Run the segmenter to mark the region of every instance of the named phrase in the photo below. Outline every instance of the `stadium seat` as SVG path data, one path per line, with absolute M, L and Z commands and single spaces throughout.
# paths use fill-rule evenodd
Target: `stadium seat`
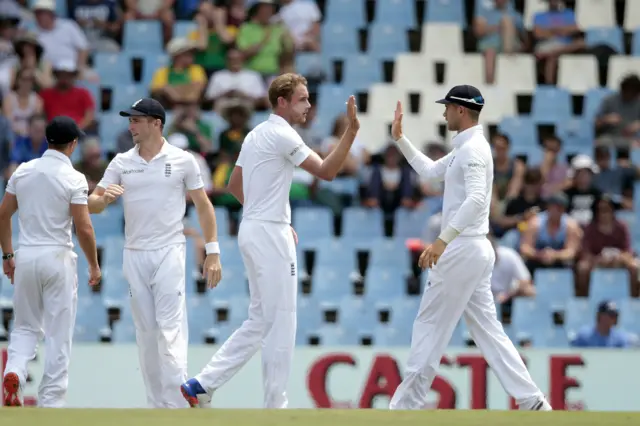
M 101 213 L 91 215 L 92 222 L 98 239 L 102 239 L 114 236 L 120 236 L 123 234 L 124 226 L 124 217 L 122 207 L 117 204 L 112 204 Z
M 362 298 L 354 296 L 346 296 L 338 305 L 338 323 L 343 330 L 348 333 L 357 335 L 361 330 L 371 330 L 378 323 L 377 312 L 371 304 Z
M 122 269 L 123 263 L 124 237 L 121 235 L 113 235 L 105 239 L 102 263 L 101 267 L 110 269 L 117 268 Z
M 631 54 L 634 58 L 640 56 L 640 27 L 633 32 L 632 39 L 631 50 Z
M 573 270 L 568 269 L 537 269 L 534 274 L 534 283 L 536 290 L 536 298 L 541 306 L 554 310 L 564 310 L 568 299 L 574 297 L 574 281 Z
M 243 322 L 247 320 L 248 316 L 248 311 L 250 304 L 249 296 L 239 296 L 226 300 L 218 300 L 209 298 L 209 302 L 212 309 L 213 319 L 215 326 L 221 325 L 236 328 L 240 327 Z M 227 316 L 225 320 L 220 319 L 219 316 L 222 312 L 226 312 Z
M 371 86 L 369 90 L 368 104 L 366 113 L 374 120 L 382 120 L 391 122 L 393 119 L 393 110 L 397 102 L 400 101 L 406 104 L 408 100 L 408 92 L 397 86 L 384 83 L 379 83 Z
M 347 87 L 343 85 L 333 84 L 324 84 L 319 87 L 318 94 L 318 115 L 325 117 L 330 121 L 332 126 L 335 118 L 346 110 L 345 102 L 347 102 L 348 97 L 355 94 L 355 93 L 349 91 Z
M 535 147 L 539 145 L 538 131 L 534 123 L 530 118 L 521 116 L 515 116 L 513 117 L 506 117 L 498 124 L 498 131 L 508 136 L 512 142 L 513 146 L 519 145 L 529 147 Z
M 4 275 L 0 279 L 0 307 L 9 307 L 13 306 L 13 295 L 15 287 Z
M 360 52 L 356 30 L 353 26 L 353 23 L 349 24 L 341 24 L 325 23 L 322 27 L 322 35 L 323 51 L 326 52 L 329 58 L 340 58 L 342 59 L 354 55 Z
M 115 112 L 126 109 L 131 107 L 132 104 L 141 99 L 148 96 L 148 88 L 141 84 L 132 84 L 130 85 L 122 85 L 120 86 L 112 92 L 111 111 Z
M 361 54 L 345 58 L 343 69 L 343 77 L 342 81 L 344 85 L 358 92 L 366 92 L 371 85 L 382 81 L 382 64 L 379 57 L 369 54 Z
M 580 0 L 576 2 L 575 9 L 575 14 L 577 23 L 580 29 L 585 30 L 595 27 L 616 27 L 615 6 L 614 4 L 616 0 Z
M 555 122 L 556 128 L 556 135 L 563 141 L 563 150 L 568 151 L 577 147 L 588 147 L 591 154 L 593 150 L 593 142 L 595 137 L 594 132 L 594 126 L 586 120 L 579 118 L 567 118 L 563 120 Z
M 394 267 L 403 270 L 408 270 L 411 264 L 410 254 L 402 239 L 395 238 L 385 238 L 372 241 L 369 260 L 369 265 L 379 267 Z
M 586 298 L 573 298 L 568 300 L 564 318 L 564 327 L 570 337 L 586 325 L 593 324 L 594 322 L 596 313 L 595 308 Z
M 582 94 L 591 88 L 599 86 L 599 72 L 597 60 L 593 55 L 565 55 L 558 58 L 558 87 L 565 89 L 574 94 Z M 610 61 L 616 58 L 615 56 L 610 58 Z
M 120 267 L 102 268 L 104 277 L 102 281 L 102 287 L 101 292 L 106 306 L 111 307 L 120 307 L 129 302 L 130 296 L 130 288 L 129 284 L 124 276 L 122 265 L 118 266 Z
M 228 239 L 221 239 L 219 242 L 221 254 L 221 264 L 226 265 L 240 267 L 244 267 L 242 256 L 239 248 L 237 239 L 233 238 Z
M 319 184 L 319 188 L 326 189 L 334 193 L 341 195 L 349 196 L 354 198 L 358 198 L 360 182 L 356 177 L 343 176 L 345 177 L 338 177 L 331 181 L 320 180 Z
M 640 334 L 640 299 L 628 299 L 621 302 L 618 306 L 620 312 L 619 315 L 619 326 L 624 330 L 638 334 Z
M 96 52 L 93 57 L 94 67 L 100 78 L 100 85 L 114 88 L 126 84 L 134 84 L 131 58 L 125 53 L 112 53 Z
M 216 287 L 207 291 L 207 295 L 212 303 L 219 301 L 227 301 L 235 298 L 244 297 L 248 297 L 248 282 L 244 267 L 223 265 L 223 270 L 222 279 Z M 193 290 L 188 290 L 188 292 L 193 292 Z
M 484 87 L 480 86 L 479 88 L 485 100 L 485 105 L 482 110 L 481 118 L 482 122 L 487 123 L 496 124 L 506 117 L 517 115 L 516 99 L 515 95 L 496 86 L 488 86 Z
M 433 22 L 423 25 L 421 43 L 421 51 L 424 56 L 430 60 L 445 60 L 451 57 L 452 53 L 463 54 L 463 45 L 462 32 L 460 26 L 454 22 L 442 21 L 440 22 Z M 429 6 L 435 2 L 428 2 Z
M 537 328 L 535 332 L 532 336 L 533 346 L 536 348 L 550 348 L 559 349 L 569 347 L 569 342 L 567 334 L 565 330 L 562 326 L 551 326 L 548 328 Z
M 525 27 L 528 30 L 533 28 L 533 21 L 536 14 L 542 12 L 546 12 L 548 9 L 548 4 L 547 0 L 528 0 L 524 2 L 524 8 L 523 19 Z
M 298 335 L 304 336 L 309 332 L 311 332 L 321 326 L 323 321 L 322 312 L 316 301 L 313 297 L 299 295 L 297 301 L 297 321 Z
M 381 24 L 392 25 L 399 29 L 408 29 L 413 28 L 416 24 L 416 14 L 414 1 L 410 0 L 379 0 L 375 3 L 374 16 L 374 23 Z
M 395 59 L 395 56 L 400 52 L 408 51 L 408 41 L 407 32 L 403 29 L 390 24 L 382 24 L 376 23 L 369 26 L 368 47 L 367 52 L 374 60 L 385 60 L 389 61 Z
M 154 73 L 160 68 L 169 64 L 169 58 L 166 53 L 158 52 L 140 52 L 135 55 L 142 57 L 142 76 L 140 84 L 144 85 L 145 87 L 149 87 L 153 77 Z
M 92 297 L 82 298 L 78 300 L 73 339 L 74 342 L 91 343 L 96 343 L 100 341 L 101 332 L 108 328 L 107 315 L 107 311 L 99 294 Z
M 205 338 L 206 332 L 214 326 L 214 311 L 206 296 L 200 296 L 192 295 L 186 298 L 188 319 L 189 339 L 189 344 L 203 344 Z
M 328 24 L 338 24 L 345 25 L 352 28 L 359 28 L 365 25 L 366 21 L 365 16 L 365 11 L 364 2 L 361 0 L 332 0 L 326 3 L 325 22 Z M 328 48 L 322 46 L 325 50 Z
M 345 332 L 341 327 L 333 325 L 325 325 L 312 332 L 307 334 L 307 342 L 310 337 L 318 338 L 320 345 L 324 347 L 340 346 L 345 344 L 349 339 L 350 334 Z
M 630 294 L 629 285 L 629 272 L 625 269 L 604 269 L 596 268 L 591 272 L 590 289 L 590 300 L 594 303 L 599 303 L 605 300 L 612 300 L 618 303 L 629 298 Z
M 377 312 L 389 312 L 389 322 L 394 328 L 411 330 L 415 319 L 418 313 L 420 304 L 421 297 L 417 296 L 407 296 L 402 298 L 393 300 L 380 300 L 376 301 L 375 305 Z
M 636 30 L 640 29 L 640 3 L 632 1 L 627 1 L 625 4 L 625 9 L 623 25 L 624 30 L 631 33 Z
M 608 63 L 607 88 L 615 91 L 619 90 L 621 81 L 626 77 L 631 74 L 637 73 L 640 68 L 640 57 L 616 56 L 611 56 Z
M 346 207 L 343 212 L 343 224 L 342 235 L 355 241 L 364 240 L 369 240 L 373 238 L 379 238 L 383 236 L 383 216 L 381 210 L 377 209 L 371 209 L 356 207 Z
M 300 207 L 293 210 L 292 215 L 292 222 L 300 241 L 305 240 L 309 241 L 326 238 L 333 235 L 333 215 L 330 209 L 325 207 Z
M 429 23 L 454 23 L 462 29 L 466 28 L 466 19 L 465 2 L 462 0 L 432 0 L 427 2 L 425 22 Z
M 385 265 L 381 266 L 374 264 L 368 268 L 365 280 L 365 297 L 369 302 L 374 303 L 378 300 L 390 300 L 399 299 L 406 296 L 406 278 L 407 274 L 406 269 L 400 266 L 395 266 Z
M 313 271 L 312 284 L 312 296 L 319 304 L 335 306 L 344 298 L 353 294 L 353 287 L 349 275 L 340 274 L 338 268 L 326 266 L 316 266 Z
M 119 116 L 118 112 L 111 113 L 104 113 L 100 114 L 99 135 L 101 145 L 103 152 L 116 152 L 117 148 L 117 140 L 121 133 L 127 130 L 128 126 L 128 121 L 124 118 Z
M 196 22 L 192 21 L 184 20 L 179 20 L 174 23 L 173 30 L 173 37 L 178 38 L 187 38 L 192 32 L 197 31 L 197 26 Z
M 539 124 L 552 124 L 568 120 L 572 115 L 572 105 L 571 96 L 568 91 L 551 86 L 538 86 L 533 95 L 532 106 L 532 110 L 531 114 L 534 121 Z
M 347 270 L 354 271 L 356 266 L 356 253 L 351 241 L 344 237 L 342 238 L 329 238 L 315 241 L 314 245 L 316 249 L 315 266 L 337 267 L 342 267 Z
M 296 54 L 295 61 L 295 68 L 297 73 L 306 76 L 326 75 L 330 80 L 334 77 L 329 74 L 329 61 L 319 53 L 311 52 L 301 52 Z
M 526 298 L 522 297 L 513 299 L 512 312 L 512 325 L 517 333 L 525 332 L 533 335 L 539 332 L 539 330 L 548 330 L 552 325 L 552 319 L 551 312 L 548 308 L 539 303 L 537 299 L 533 298 Z M 533 318 L 537 319 L 534 321 L 530 320 Z
M 525 94 L 532 93 L 535 88 L 535 63 L 534 58 L 530 55 L 519 54 L 517 55 L 499 55 L 496 62 L 496 84 L 500 86 L 503 90 L 510 91 L 513 93 Z
M 617 27 L 603 27 L 601 28 L 589 28 L 585 30 L 586 35 L 585 40 L 587 47 L 594 47 L 600 45 L 605 45 L 611 47 L 617 54 L 624 54 L 624 42 L 622 29 Z
M 414 53 L 401 53 L 397 55 L 394 68 L 393 85 L 400 89 L 412 92 L 419 92 L 424 89 L 425 84 L 433 84 L 435 81 L 435 70 L 434 65 L 431 60 L 422 54 Z
M 592 121 L 596 116 L 600 108 L 602 101 L 607 97 L 614 93 L 612 90 L 605 88 L 593 88 L 586 92 L 584 96 L 583 118 L 586 120 Z
M 161 22 L 154 20 L 128 20 L 124 22 L 123 35 L 123 40 L 122 45 L 124 51 L 137 54 L 150 53 L 161 53 L 164 49 Z
M 411 343 L 411 329 L 400 329 L 386 325 L 380 324 L 373 327 L 373 344 L 376 348 L 395 347 L 408 347 Z
M 452 56 L 444 61 L 445 65 L 445 78 L 443 84 L 446 87 L 451 87 L 462 84 L 467 84 L 480 87 L 485 83 L 484 70 L 484 60 L 481 54 L 472 54 L 468 53 L 460 56 Z
M 395 213 L 394 228 L 394 237 L 402 239 L 413 238 L 421 238 L 424 234 L 425 227 L 429 218 L 429 213 L 425 208 L 415 209 L 398 208 Z

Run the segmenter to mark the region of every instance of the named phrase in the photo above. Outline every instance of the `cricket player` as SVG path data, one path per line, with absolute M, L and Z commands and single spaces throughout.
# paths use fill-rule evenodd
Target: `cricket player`
M 77 239 L 89 263 L 89 286 L 98 284 L 101 278 L 94 231 L 87 206 L 88 186 L 86 177 L 73 168 L 70 158 L 83 134 L 71 117 L 54 117 L 45 130 L 48 148 L 40 158 L 21 164 L 10 178 L 0 208 L 0 242 L 3 252 L 3 271 L 15 287 L 13 300 L 14 320 L 9 346 L 3 386 L 5 406 L 23 406 L 22 389 L 27 379 L 27 363 L 35 358 L 39 339 L 45 338 L 44 373 L 38 390 L 38 406 L 53 408 L 64 407 L 68 383 L 68 371 L 72 337 L 75 324 L 78 282 L 77 277 L 77 255 L 73 252 L 72 233 L 72 221 L 75 226 Z M 19 250 L 14 253 L 12 242 L 11 218 L 17 210 L 19 217 Z
M 428 246 L 420 256 L 419 266 L 431 268 L 413 330 L 411 348 L 403 381 L 398 387 L 390 403 L 390 409 L 423 409 L 443 353 L 461 316 L 465 318 L 472 337 L 507 392 L 516 399 L 521 410 L 552 410 L 542 393 L 532 380 L 519 354 L 498 321 L 491 286 L 491 277 L 495 259 L 495 252 L 487 236 L 489 229 L 489 215 L 493 181 L 493 162 L 490 147 L 478 122 L 484 100 L 478 88 L 464 85 L 452 88 L 443 100 L 436 101 L 445 105 L 444 117 L 450 130 L 459 132 L 452 140 L 453 149 L 449 154 L 434 162 L 414 147 L 402 132 L 402 104 L 398 102 L 392 127 L 392 136 L 409 163 L 421 177 L 444 182 L 443 210 L 441 232 L 433 244 Z
M 233 377 L 246 362 L 262 347 L 264 408 L 286 408 L 288 403 L 286 389 L 289 377 L 296 334 L 297 273 L 296 244 L 297 237 L 290 226 L 291 218 L 289 195 L 294 170 L 298 166 L 320 179 L 333 180 L 342 168 L 359 128 L 354 96 L 350 97 L 347 103 L 348 126 L 340 141 L 331 153 L 323 160 L 306 145 L 291 125 L 304 123 L 310 107 L 306 78 L 290 73 L 277 77 L 271 84 L 268 92 L 273 111 L 268 120 L 260 124 L 246 136 L 227 188 L 243 205 L 243 216 L 239 231 L 238 242 L 249 279 L 250 297 L 249 317 L 220 348 L 200 374 L 186 382 L 181 388 L 185 398 L 192 407 L 208 404 L 212 393 Z
M 92 213 L 98 213 L 121 196 L 124 202 L 125 238 L 123 273 L 129 284 L 132 314 L 135 325 L 141 371 L 146 388 L 148 405 L 155 408 L 188 408 L 179 391 L 180 386 L 187 378 L 187 357 L 188 335 L 185 297 L 185 253 L 186 241 L 183 231 L 183 220 L 186 208 L 186 195 L 194 202 L 205 239 L 206 256 L 202 273 L 211 289 L 221 280 L 220 253 L 214 209 L 206 194 L 198 165 L 192 154 L 169 144 L 162 135 L 166 117 L 164 108 L 155 100 L 146 97 L 134 103 L 130 109 L 120 112 L 121 116 L 129 118 L 129 128 L 136 146 L 126 152 L 116 155 L 109 165 L 103 177 L 89 198 L 89 208 Z

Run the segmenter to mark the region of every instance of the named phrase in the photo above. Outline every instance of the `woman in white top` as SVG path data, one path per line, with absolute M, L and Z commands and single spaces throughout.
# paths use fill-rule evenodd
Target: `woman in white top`
M 11 92 L 4 97 L 2 107 L 2 112 L 4 116 L 8 118 L 12 125 L 12 129 L 16 135 L 25 136 L 28 134 L 28 121 L 31 116 L 41 113 L 43 108 L 42 100 L 34 90 L 35 82 L 35 78 L 34 71 L 29 69 L 21 69 L 16 75 L 16 79 Z

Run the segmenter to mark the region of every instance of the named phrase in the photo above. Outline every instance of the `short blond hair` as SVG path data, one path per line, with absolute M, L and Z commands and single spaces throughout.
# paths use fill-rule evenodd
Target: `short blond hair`
M 286 73 L 279 76 L 273 80 L 269 87 L 268 93 L 269 101 L 273 109 L 278 106 L 278 98 L 282 97 L 288 101 L 290 101 L 293 94 L 298 85 L 302 84 L 307 86 L 307 82 L 306 78 L 298 74 L 292 73 Z

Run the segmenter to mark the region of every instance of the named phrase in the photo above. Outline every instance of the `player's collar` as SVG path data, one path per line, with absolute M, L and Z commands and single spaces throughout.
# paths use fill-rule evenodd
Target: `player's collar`
M 480 124 L 469 128 L 463 131 L 458 133 L 452 140 L 453 146 L 457 148 L 461 146 L 467 141 L 477 134 L 483 134 L 483 126 Z
M 290 124 L 282 117 L 276 114 L 272 114 L 274 113 L 270 114 L 268 121 L 278 124 L 290 126 Z
M 162 136 L 163 144 L 161 148 L 161 149 L 157 155 L 150 161 L 152 161 L 158 158 L 168 155 L 168 151 L 170 146 L 169 142 L 163 137 Z M 140 144 L 136 144 L 134 147 L 134 151 L 136 155 L 140 160 L 145 161 L 140 155 Z
M 68 165 L 72 165 L 70 158 L 66 155 L 60 152 L 53 149 L 48 149 L 43 153 L 43 157 L 52 157 L 60 160 L 68 164 Z

